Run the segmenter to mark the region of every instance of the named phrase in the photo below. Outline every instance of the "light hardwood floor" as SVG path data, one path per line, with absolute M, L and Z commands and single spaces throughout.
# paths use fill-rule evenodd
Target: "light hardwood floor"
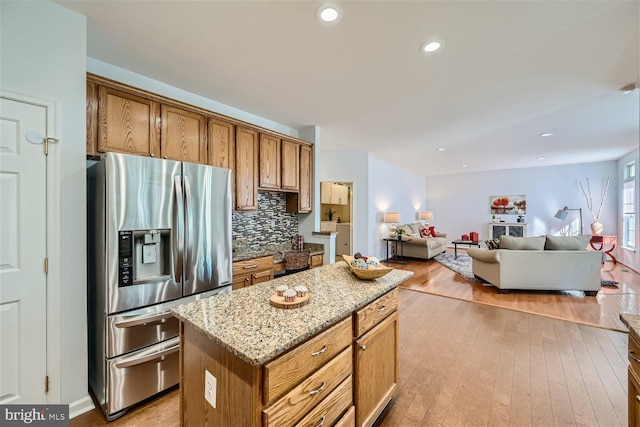
M 621 311 L 631 312 L 639 309 L 637 295 L 640 288 L 640 275 L 612 269 L 621 285 L 618 291 L 629 288 L 636 298 L 618 298 L 617 309 L 611 303 L 597 304 L 573 292 L 567 295 L 584 302 L 567 302 L 559 295 L 553 298 L 541 293 L 496 294 L 493 299 L 506 298 L 511 309 L 465 301 L 457 287 L 465 286 L 469 294 L 488 298 L 487 289 L 476 289 L 472 283 L 434 261 L 416 261 L 402 267 L 415 271 L 415 276 L 407 285 L 457 290 L 450 298 L 404 289 L 400 289 L 400 334 L 399 365 L 400 377 L 398 393 L 379 426 L 473 426 L 494 425 L 551 426 L 580 425 L 627 426 L 627 334 L 513 310 L 520 305 L 538 309 L 542 306 L 554 317 L 570 315 L 579 320 L 586 317 L 592 320 L 595 315 L 581 316 L 580 307 L 596 307 L 602 319 L 611 319 Z M 95 410 L 71 420 L 71 427 L 99 426 L 138 427 L 154 425 L 171 427 L 179 425 L 179 403 L 177 390 L 128 413 L 112 423 L 107 423 L 99 411 Z

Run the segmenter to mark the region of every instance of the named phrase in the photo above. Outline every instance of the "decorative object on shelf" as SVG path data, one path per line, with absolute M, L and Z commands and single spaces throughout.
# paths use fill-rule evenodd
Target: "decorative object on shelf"
M 429 221 L 433 219 L 434 217 L 432 212 L 430 211 L 424 211 L 419 213 L 419 219 L 424 221 L 426 227 L 427 226 L 429 225 Z
M 471 232 L 470 233 L 470 240 L 474 242 L 478 242 L 479 240 L 479 236 L 477 232 L 473 231 Z
M 402 228 L 397 228 L 396 231 L 396 235 L 398 240 L 402 240 L 402 235 L 404 234 L 405 230 Z
M 470 240 L 469 235 L 464 234 L 461 236 L 461 240 L 464 241 L 468 241 Z
M 586 178 L 586 192 L 581 180 L 579 183 L 587 203 L 587 207 L 593 218 L 593 222 L 591 225 L 591 230 L 593 235 L 601 235 L 603 231 L 603 226 L 600 222 L 600 219 L 604 202 L 610 183 L 610 175 L 605 178 L 602 178 L 600 204 L 597 213 L 594 209 L 589 180 L 590 179 Z
M 384 222 L 387 223 L 391 223 L 391 225 L 389 229 L 389 235 L 391 236 L 396 234 L 396 224 L 400 222 L 401 220 L 400 213 L 398 212 L 387 212 L 384 216 Z
M 493 214 L 492 217 L 492 221 L 493 223 L 497 222 L 497 218 L 495 214 Z
M 569 208 L 566 206 L 559 210 L 558 210 L 554 216 L 556 218 L 563 220 L 567 217 L 569 211 L 575 210 L 579 211 L 579 234 L 581 235 L 583 234 L 582 227 L 582 215 L 581 208 Z
M 520 223 L 525 222 L 524 219 L 524 215 L 518 215 L 517 222 L 518 222 Z
M 513 195 L 511 196 L 490 196 L 491 214 L 526 214 L 526 195 Z
M 333 215 L 337 212 L 333 211 L 330 207 L 329 209 L 326 214 L 327 214 L 329 221 L 332 221 L 333 219 Z

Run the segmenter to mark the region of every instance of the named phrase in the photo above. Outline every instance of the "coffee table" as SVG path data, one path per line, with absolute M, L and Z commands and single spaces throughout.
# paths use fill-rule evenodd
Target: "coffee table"
M 457 259 L 457 246 L 460 245 L 465 245 L 470 246 L 468 247 L 475 246 L 480 247 L 480 241 L 464 240 L 457 239 L 459 240 L 455 240 L 452 242 L 454 246 L 454 258 Z

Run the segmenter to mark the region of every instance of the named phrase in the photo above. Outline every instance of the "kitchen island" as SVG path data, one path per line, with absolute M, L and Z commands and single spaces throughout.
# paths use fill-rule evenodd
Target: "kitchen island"
M 340 425 L 368 425 L 372 423 L 393 396 L 397 381 L 398 318 L 397 311 L 397 286 L 412 276 L 413 272 L 394 270 L 384 277 L 371 281 L 358 279 L 344 262 L 339 262 L 173 308 L 173 313 L 180 321 L 181 425 L 227 425 L 307 425 L 345 423 Z M 309 303 L 297 309 L 280 309 L 270 305 L 269 300 L 278 285 L 293 287 L 304 284 L 309 290 Z
M 640 316 L 631 314 L 620 314 L 620 319 L 629 328 L 628 347 L 628 356 L 629 360 L 628 375 L 628 426 L 636 426 L 640 425 Z

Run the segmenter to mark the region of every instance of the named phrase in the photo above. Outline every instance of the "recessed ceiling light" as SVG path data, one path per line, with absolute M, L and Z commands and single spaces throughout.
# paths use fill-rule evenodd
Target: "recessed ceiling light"
M 421 51 L 426 52 L 433 52 L 437 50 L 441 47 L 441 43 L 436 41 L 430 41 L 423 43 L 420 48 Z
M 630 93 L 637 88 L 636 84 L 635 83 L 631 83 L 621 88 L 620 91 L 623 94 L 628 94 Z
M 552 132 L 549 132 L 545 133 L 541 133 L 540 136 L 543 137 L 549 137 L 554 135 L 554 133 Z
M 537 157 L 537 160 L 544 160 L 544 157 Z
M 463 164 L 463 165 L 460 166 L 464 168 L 468 167 L 468 165 L 467 164 Z
M 445 148 L 441 148 L 443 147 L 439 148 L 438 147 L 437 151 L 445 151 Z
M 340 9 L 336 6 L 328 4 L 320 7 L 317 11 L 317 16 L 321 21 L 330 23 L 336 21 L 340 18 L 341 14 Z

